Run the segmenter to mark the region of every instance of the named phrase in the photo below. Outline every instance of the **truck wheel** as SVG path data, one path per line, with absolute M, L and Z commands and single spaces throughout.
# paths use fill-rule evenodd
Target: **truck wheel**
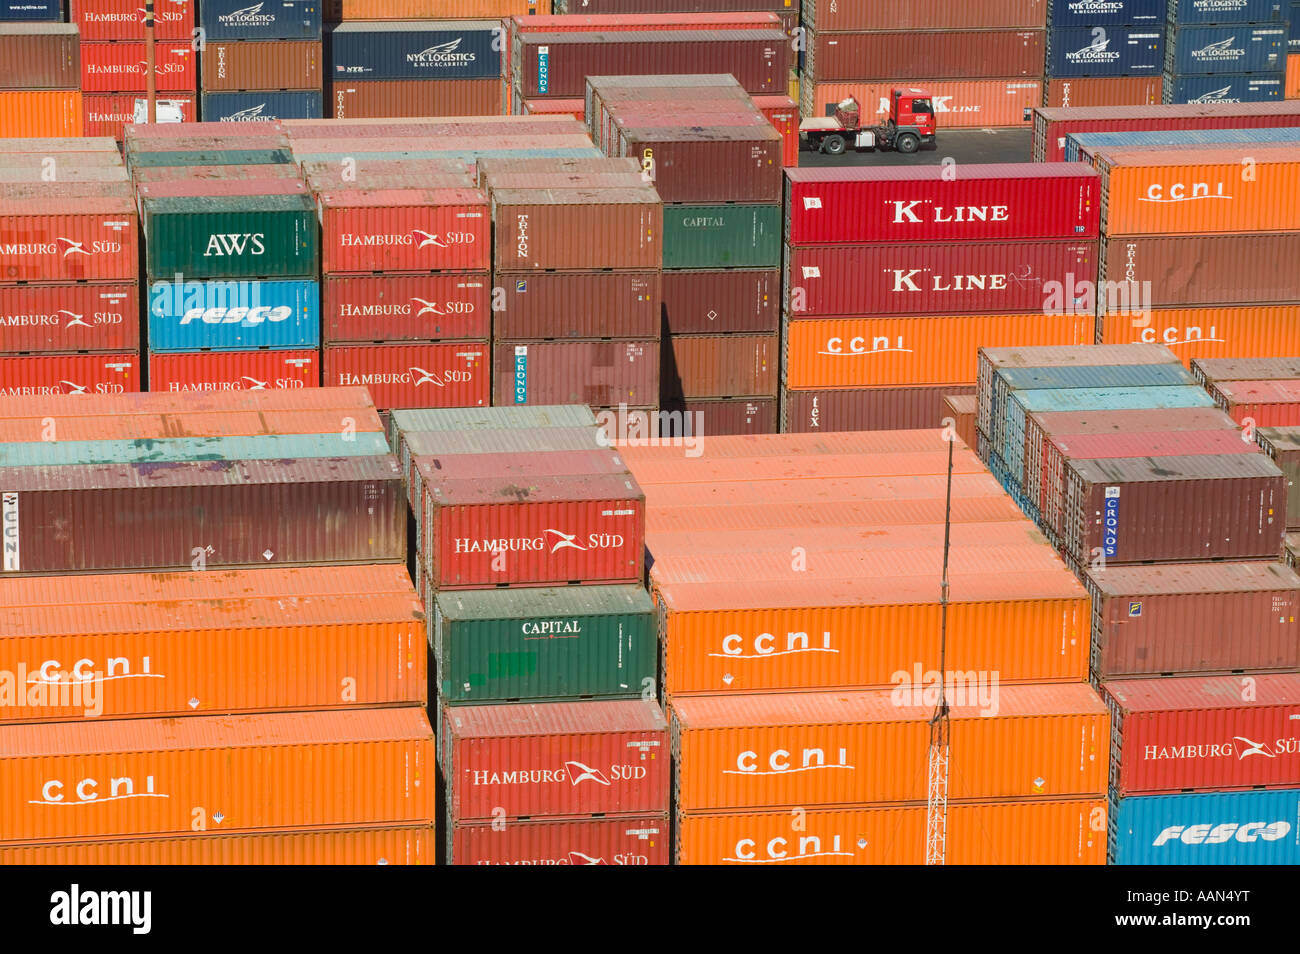
M 909 154 L 917 152 L 919 148 L 920 142 L 918 137 L 909 133 L 903 133 L 898 136 L 895 145 L 895 149 L 900 153 Z
M 836 156 L 844 153 L 846 148 L 846 142 L 843 136 L 837 135 L 829 135 L 822 140 L 822 149 L 825 153 Z

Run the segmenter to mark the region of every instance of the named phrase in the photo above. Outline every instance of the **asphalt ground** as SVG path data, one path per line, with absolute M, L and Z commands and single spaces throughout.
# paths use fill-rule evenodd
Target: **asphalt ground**
M 1002 128 L 982 128 L 946 130 L 940 127 L 935 148 L 924 148 L 909 156 L 888 151 L 856 152 L 850 149 L 840 156 L 832 156 L 812 151 L 800 151 L 799 166 L 806 167 L 889 165 L 941 165 L 947 157 L 959 163 L 1014 163 L 1031 161 L 1031 131 L 1028 127 Z

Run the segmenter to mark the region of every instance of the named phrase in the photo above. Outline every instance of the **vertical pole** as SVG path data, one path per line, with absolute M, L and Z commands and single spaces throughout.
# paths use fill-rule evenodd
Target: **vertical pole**
M 156 106 L 155 49 L 155 33 L 154 0 L 145 0 L 146 66 L 147 123 L 152 124 L 157 123 Z

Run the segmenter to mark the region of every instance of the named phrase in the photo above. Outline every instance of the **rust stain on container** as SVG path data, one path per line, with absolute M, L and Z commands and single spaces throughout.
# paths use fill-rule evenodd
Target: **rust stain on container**
M 666 355 L 661 373 L 661 394 L 664 400 L 775 396 L 777 392 L 779 345 L 779 335 L 692 335 L 672 336 L 669 340 L 671 353 Z
M 730 269 L 717 271 L 705 270 L 668 270 L 663 273 L 663 316 L 668 334 L 768 333 L 778 331 L 780 318 L 780 272 L 773 269 Z
M 632 269 L 657 269 L 662 265 L 663 205 L 652 188 L 592 190 L 493 190 L 490 196 L 496 243 L 494 263 L 497 270 L 617 268 Z
M 585 404 L 592 407 L 645 407 L 656 403 L 660 390 L 660 340 L 654 339 L 613 340 L 557 340 L 541 342 L 514 342 L 498 339 L 494 345 L 494 403 L 501 405 L 530 404 Z
M 523 340 L 558 338 L 650 338 L 660 331 L 661 281 L 659 271 L 499 271 L 495 273 L 495 287 L 500 289 L 502 307 L 493 314 L 494 334 L 501 339 Z

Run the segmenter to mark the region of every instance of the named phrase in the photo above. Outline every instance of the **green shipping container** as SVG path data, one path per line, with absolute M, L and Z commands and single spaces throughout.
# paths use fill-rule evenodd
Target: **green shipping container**
M 313 202 L 306 194 L 236 197 L 146 197 L 141 204 L 149 280 L 174 281 L 178 274 L 184 280 L 278 278 L 316 278 L 318 269 L 318 229 Z
M 437 669 L 441 700 L 453 704 L 586 698 L 634 698 L 655 685 L 658 658 L 656 616 L 647 591 L 635 585 L 479 590 L 433 593 L 426 582 L 425 605 L 434 607 L 429 620 L 429 637 Z
M 663 269 L 699 269 L 745 267 L 778 267 L 781 262 L 782 212 L 780 205 L 693 205 L 665 204 L 664 209 Z
M 128 157 L 128 167 L 133 168 L 180 166 L 207 166 L 285 164 L 295 161 L 288 148 L 271 149 L 234 149 L 190 151 L 131 152 Z

